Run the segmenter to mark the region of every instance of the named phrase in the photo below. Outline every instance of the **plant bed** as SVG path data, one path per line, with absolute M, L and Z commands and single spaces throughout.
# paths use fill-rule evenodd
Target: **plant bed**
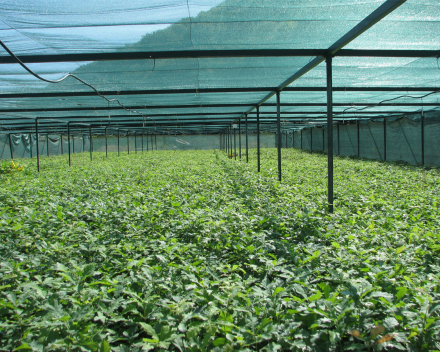
M 46 351 L 131 351 L 154 350 L 197 351 L 343 351 L 404 350 L 423 351 L 440 350 L 439 290 L 440 274 L 440 176 L 439 171 L 363 160 L 335 159 L 335 214 L 326 214 L 326 156 L 283 149 L 283 182 L 276 181 L 276 149 L 262 149 L 262 174 L 256 173 L 256 150 L 250 150 L 250 163 L 231 160 L 225 153 L 217 151 L 167 151 L 105 156 L 96 152 L 92 163 L 87 154 L 75 154 L 70 169 L 65 155 L 41 159 L 41 174 L 36 173 L 34 160 L 20 160 L 21 171 L 0 173 L 0 351 L 23 350 Z

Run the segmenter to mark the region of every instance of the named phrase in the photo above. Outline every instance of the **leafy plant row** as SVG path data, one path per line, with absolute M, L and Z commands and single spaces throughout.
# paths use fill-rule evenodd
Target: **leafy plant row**
M 424 351 L 440 350 L 439 330 L 440 170 L 359 160 L 335 159 L 335 214 L 326 214 L 326 156 L 283 149 L 283 182 L 277 182 L 276 150 L 263 149 L 261 174 L 256 173 L 256 153 L 252 149 L 249 163 L 232 160 L 220 151 L 164 151 L 105 157 L 97 152 L 92 163 L 86 155 L 75 154 L 72 168 L 66 168 L 66 156 L 42 158 L 42 172 L 38 176 L 32 160 L 24 160 L 10 172 L 0 173 L 0 351 L 143 351 L 147 350 L 204 351 L 352 351 L 397 350 Z

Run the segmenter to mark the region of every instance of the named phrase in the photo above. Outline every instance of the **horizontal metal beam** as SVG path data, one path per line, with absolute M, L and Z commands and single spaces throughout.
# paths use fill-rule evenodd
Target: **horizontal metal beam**
M 400 58 L 438 58 L 440 55 L 440 50 L 381 50 L 359 49 L 341 49 L 333 56 L 338 57 L 377 57 Z
M 246 49 L 234 50 L 194 50 L 172 51 L 132 52 L 85 53 L 75 54 L 43 55 L 23 55 L 17 57 L 24 63 L 44 63 L 67 62 L 110 61 L 133 60 L 184 59 L 207 58 L 250 57 L 299 57 L 310 56 L 314 57 L 319 56 L 324 57 L 327 53 L 327 49 Z M 438 57 L 439 52 L 435 50 L 373 50 L 341 49 L 333 56 L 382 57 Z M 0 64 L 7 64 L 16 63 L 15 59 L 9 56 L 0 56 Z
M 325 51 L 318 49 L 243 49 L 239 50 L 193 50 L 171 51 L 132 52 L 87 53 L 73 54 L 47 55 L 35 55 L 17 56 L 23 63 L 42 63 L 65 62 L 103 61 L 131 60 L 174 59 L 216 58 L 235 57 L 281 57 L 304 56 L 314 56 L 325 55 Z M 15 63 L 16 61 L 10 56 L 0 57 L 0 64 L 5 63 Z
M 273 92 L 277 90 L 277 87 L 262 87 L 234 88 L 213 88 L 191 89 L 172 89 L 150 90 L 107 91 L 100 91 L 101 94 L 107 96 L 126 96 L 149 95 L 182 94 L 199 94 L 222 93 L 241 93 L 264 92 Z M 347 92 L 423 92 L 438 91 L 440 87 L 334 87 L 332 91 Z M 27 93 L 16 93 L 0 94 L 0 99 L 35 98 L 70 97 L 82 97 L 97 96 L 96 92 L 92 91 L 85 91 L 79 92 L 49 92 Z M 285 87 L 282 92 L 325 92 L 327 87 Z
M 237 107 L 249 108 L 252 104 L 231 103 L 233 104 L 217 104 L 195 105 L 172 105 L 136 106 L 128 106 L 125 108 L 132 110 L 146 110 L 169 109 L 186 109 L 209 108 L 239 108 Z M 0 109 L 0 113 L 36 112 L 55 112 L 78 111 L 98 111 L 121 110 L 121 107 L 107 107 L 103 106 L 97 107 L 82 107 L 62 107 L 44 108 Z M 440 103 L 421 103 L 417 102 L 411 103 L 380 103 L 382 104 L 374 103 L 334 103 L 333 106 L 346 107 L 354 106 L 361 107 L 382 107 L 386 106 L 429 107 L 440 106 Z M 281 103 L 281 107 L 315 107 L 326 106 L 326 103 Z M 276 107 L 276 103 L 263 103 L 262 107 Z

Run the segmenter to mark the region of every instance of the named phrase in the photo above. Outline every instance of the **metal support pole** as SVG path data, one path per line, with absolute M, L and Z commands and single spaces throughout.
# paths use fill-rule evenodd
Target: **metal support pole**
M 423 166 L 425 163 L 425 142 L 424 131 L 425 119 L 423 111 L 422 110 L 421 119 L 421 162 Z
M 338 122 L 337 127 L 337 145 L 338 155 L 340 155 L 340 125 Z
M 135 155 L 137 152 L 137 134 L 136 130 L 134 134 L 135 138 Z
M 334 200 L 333 193 L 333 108 L 332 85 L 332 57 L 327 55 L 326 62 L 327 90 L 327 122 L 328 144 L 328 207 L 328 211 L 333 214 L 333 204 Z
M 118 148 L 118 156 L 120 156 L 120 136 L 119 129 L 117 129 L 117 136 L 118 144 L 117 142 Z
M 68 139 L 68 152 L 69 168 L 71 165 L 71 152 L 70 135 L 70 122 L 67 123 Z
M 229 141 L 230 135 L 230 129 L 228 125 L 226 132 L 226 151 L 229 158 L 230 154 L 229 149 L 230 147 Z
M 357 124 L 357 143 L 358 141 L 357 148 L 357 156 L 360 157 L 360 122 L 358 119 Z
M 90 124 L 89 129 L 89 143 L 90 157 L 91 162 L 92 160 L 92 154 L 93 148 L 92 131 L 92 127 Z
M 9 138 L 10 150 L 11 159 L 13 159 L 13 146 L 11 134 L 10 132 L 8 135 Z
M 155 139 L 155 143 L 156 151 L 158 150 L 157 147 L 157 135 L 156 134 L 154 135 Z
M 387 137 L 386 139 L 387 131 L 387 121 L 385 117 L 383 122 L 384 138 L 384 143 L 383 141 L 384 147 L 384 161 L 388 160 L 387 159 Z
M 36 143 L 37 161 L 37 169 L 39 173 L 40 171 L 40 166 L 39 145 L 39 141 L 38 124 L 38 116 L 35 121 L 36 137 Z
M 60 138 L 61 153 L 62 156 L 64 154 L 63 145 L 63 136 L 61 133 Z
M 148 131 L 147 131 L 146 145 L 146 149 L 147 153 L 149 149 L 149 145 L 148 142 L 149 144 L 148 139 Z
M 106 152 L 106 157 L 108 157 L 108 136 L 107 132 L 108 126 L 106 126 L 105 129 L 105 136 Z
M 281 165 L 281 128 L 280 99 L 280 93 L 279 89 L 276 93 L 277 107 L 277 139 L 278 159 L 278 180 L 280 181 L 282 180 Z
M 256 120 L 257 126 L 257 169 L 259 174 L 261 170 L 260 164 L 261 160 L 260 159 L 260 117 L 259 112 L 260 114 L 259 107 L 258 105 L 256 109 L 257 113 L 257 122 Z
M 237 158 L 236 155 L 237 157 L 236 153 L 237 155 L 236 150 L 237 152 L 236 143 L 236 128 L 233 128 L 234 132 L 234 157 L 235 161 Z
M 232 130 L 230 125 L 228 128 L 228 145 L 229 149 L 228 156 L 232 156 Z
M 46 134 L 46 141 L 47 153 L 47 157 L 49 157 L 49 134 Z
M 30 157 L 32 160 L 33 155 L 32 146 L 32 133 L 29 134 L 30 148 Z
M 301 129 L 300 132 L 300 148 L 302 151 L 303 147 L 303 129 Z
M 74 155 L 75 151 L 75 142 L 74 135 L 72 135 L 72 152 Z
M 239 129 L 238 133 L 239 143 L 239 159 L 241 162 L 241 119 L 239 119 L 238 123 Z
M 144 148 L 144 133 L 142 130 L 141 139 L 141 150 L 143 154 Z
M 249 153 L 248 136 L 248 122 L 247 113 L 245 116 L 245 126 L 246 140 L 245 138 L 246 146 L 246 163 L 250 162 L 249 161 Z
M 285 147 L 287 150 L 288 146 L 287 148 L 288 145 L 288 134 L 286 130 L 286 134 Z
M 295 142 L 294 144 L 295 138 L 295 130 L 292 130 L 292 148 L 295 148 Z
M 129 138 L 129 132 L 127 129 L 127 147 L 128 155 L 130 153 Z

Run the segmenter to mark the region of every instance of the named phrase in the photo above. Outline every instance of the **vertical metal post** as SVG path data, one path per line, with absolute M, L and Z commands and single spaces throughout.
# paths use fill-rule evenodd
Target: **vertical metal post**
M 260 118 L 259 111 L 259 107 L 258 105 L 256 109 L 257 111 L 257 167 L 259 173 L 261 171 L 260 164 Z
M 107 132 L 108 126 L 106 126 L 105 129 L 105 136 L 106 152 L 106 157 L 108 157 L 108 136 Z
M 249 152 L 248 139 L 248 122 L 247 113 L 245 116 L 245 125 L 246 123 L 245 127 L 246 139 L 245 138 L 246 146 L 246 163 L 248 163 L 249 159 L 249 154 L 248 156 Z
M 225 151 L 228 156 L 229 156 L 229 147 L 228 143 L 229 133 L 229 127 L 227 127 L 225 133 L 226 131 L 225 136 Z
M 288 147 L 288 133 L 286 130 L 286 135 L 285 146 L 286 150 Z
M 135 155 L 137 152 L 137 133 L 135 130 L 134 134 L 135 138 Z
M 147 141 L 146 146 L 146 150 L 148 153 L 149 148 L 149 144 L 147 143 L 149 143 L 148 138 L 148 132 L 147 130 L 147 134 L 146 143 Z
M 130 153 L 129 138 L 129 132 L 127 129 L 127 145 L 128 155 Z
M 360 156 L 360 122 L 358 119 L 357 124 L 357 144 L 358 142 L 357 149 L 357 154 L 359 158 Z
M 117 136 L 118 144 L 117 142 L 118 150 L 118 158 L 120 155 L 120 138 L 119 127 L 117 130 Z
M 338 122 L 337 127 L 337 145 L 338 155 L 340 155 L 340 125 Z
M 141 138 L 141 150 L 143 154 L 144 148 L 144 131 L 142 131 Z
M 11 133 L 8 134 L 9 139 L 10 151 L 11 159 L 13 159 L 13 145 L 12 140 Z
M 384 147 L 384 156 L 383 158 L 385 162 L 387 159 L 387 137 L 386 139 L 387 131 L 387 122 L 386 118 L 384 118 L 383 123 L 383 129 L 384 139 L 383 143 Z
M 49 157 L 49 134 L 46 134 L 46 141 L 47 153 L 47 157 Z
M 156 134 L 154 135 L 155 139 L 155 143 L 156 151 L 158 150 L 157 147 L 157 135 Z
M 32 160 L 33 155 L 32 140 L 32 133 L 29 134 L 30 148 L 30 157 Z
M 61 155 L 65 154 L 63 152 L 63 136 L 64 135 L 60 134 L 60 141 L 61 151 Z
M 326 61 L 327 95 L 327 122 L 328 144 L 328 207 L 328 211 L 333 214 L 333 204 L 334 200 L 333 195 L 333 108 L 332 85 L 332 57 L 327 55 Z
M 238 133 L 239 143 L 239 159 L 241 162 L 241 117 L 238 122 L 239 129 Z
M 303 147 L 303 129 L 301 129 L 300 132 L 300 148 L 302 151 Z
M 282 180 L 281 167 L 281 127 L 280 106 L 280 93 L 279 89 L 276 93 L 277 107 L 277 139 L 278 159 L 278 180 L 280 181 Z
M 232 127 L 228 126 L 228 129 L 227 132 L 228 130 L 226 145 L 227 143 L 228 157 L 230 156 L 232 152 L 231 151 L 231 128 Z
M 294 144 L 295 140 L 295 130 L 292 130 L 292 148 L 295 148 L 295 142 Z
M 75 142 L 74 135 L 72 135 L 72 152 L 74 155 L 75 151 Z
M 90 124 L 89 129 L 89 143 L 90 157 L 91 162 L 92 160 L 92 153 L 93 149 L 92 132 L 92 127 Z
M 70 135 L 70 122 L 67 123 L 68 139 L 68 154 L 69 166 L 71 166 L 71 152 Z
M 40 171 L 40 167 L 39 150 L 39 141 L 38 124 L 38 116 L 35 120 L 36 138 L 36 143 L 37 161 L 37 169 L 39 173 Z
M 234 134 L 234 158 L 236 161 L 237 157 L 236 152 L 237 151 L 236 144 L 236 128 L 233 128 Z
M 228 148 L 229 148 L 228 152 L 228 156 L 231 156 L 232 154 L 232 130 L 230 125 L 228 128 Z
M 424 132 L 425 119 L 424 114 L 422 110 L 421 119 L 421 162 L 423 166 L 425 163 L 425 144 L 424 139 L 425 141 Z

